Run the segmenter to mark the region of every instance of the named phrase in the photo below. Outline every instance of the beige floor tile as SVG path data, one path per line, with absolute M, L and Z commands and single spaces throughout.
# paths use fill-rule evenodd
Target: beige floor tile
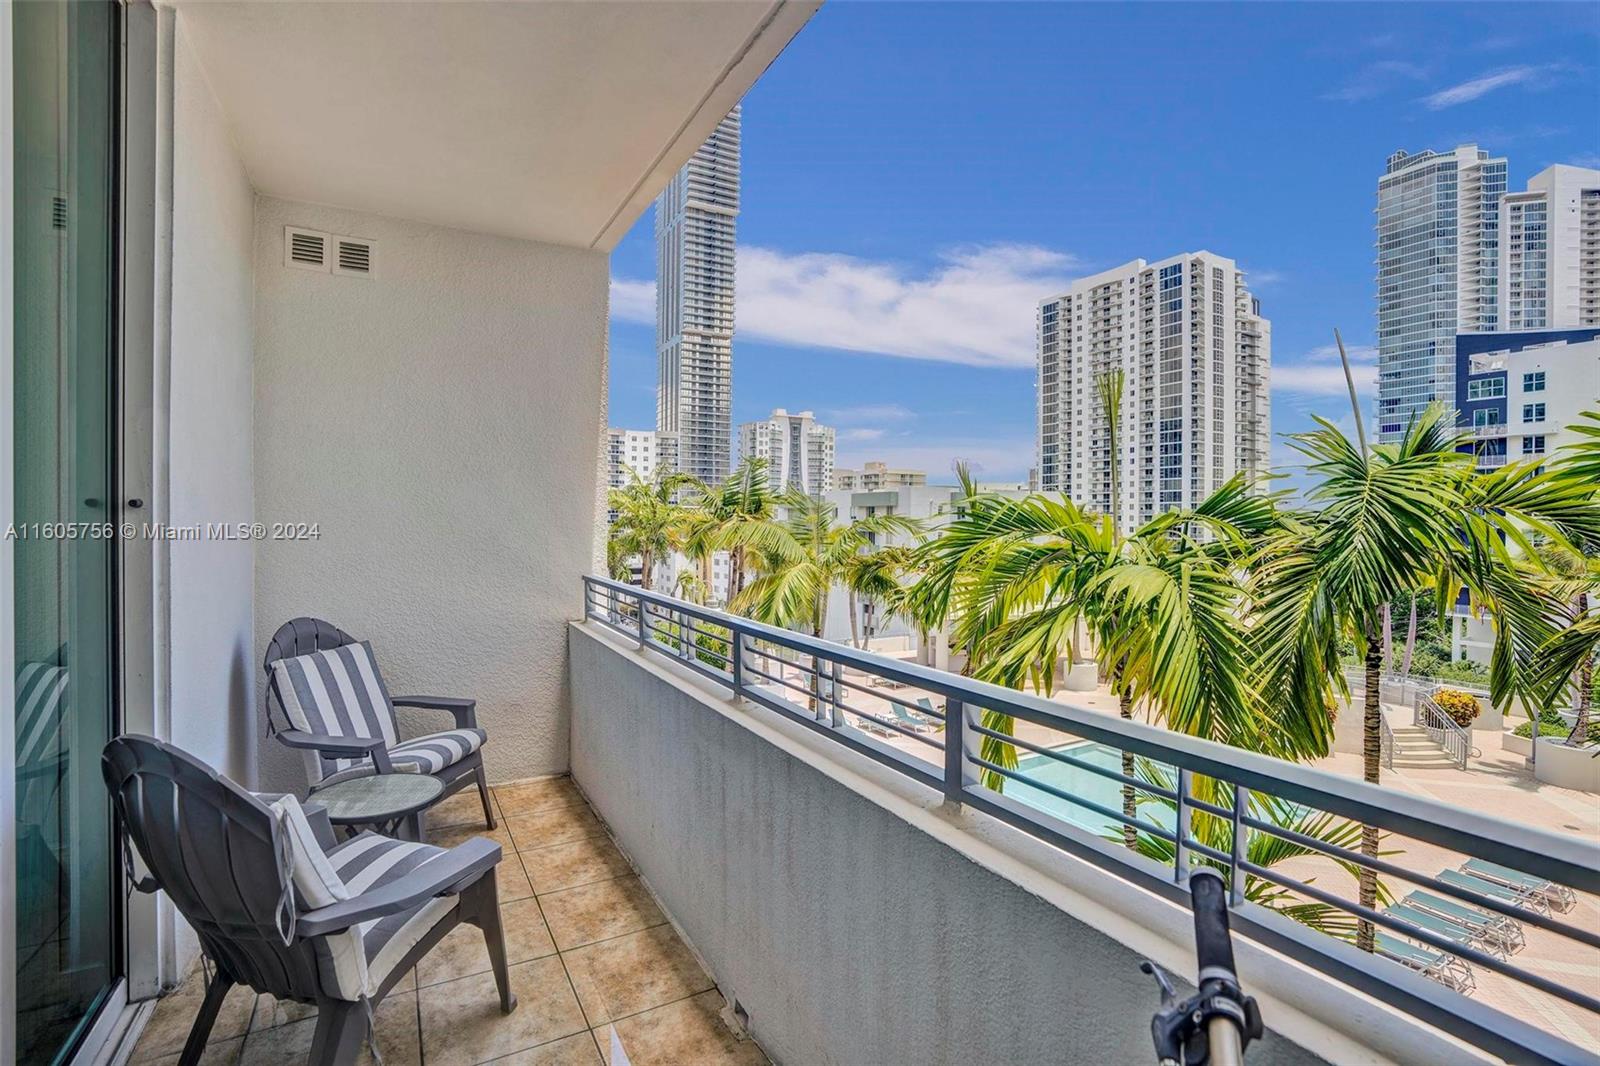
M 568 776 L 542 779 L 497 787 L 493 790 L 501 811 L 510 817 L 554 807 L 567 807 L 584 805 L 585 801 Z
M 522 852 L 521 859 L 535 892 L 540 894 L 622 876 L 632 873 L 627 861 L 611 841 L 602 835 L 586 839 Z
M 726 1026 L 720 1015 L 724 1002 L 719 992 L 712 991 L 620 1020 L 613 1025 L 632 1066 L 680 1066 L 691 1063 L 700 1066 L 761 1064 L 767 1061 L 757 1044 L 750 1039 L 740 1039 Z M 596 1028 L 595 1034 L 600 1047 L 608 1047 L 612 1025 Z
M 517 850 L 530 850 L 604 835 L 603 825 L 586 806 L 552 807 L 531 813 L 508 816 L 506 822 Z
M 562 951 L 661 924 L 665 919 L 638 878 L 630 876 L 559 891 L 539 897 L 547 924 L 558 947 Z
M 602 1066 L 603 1062 L 591 1033 L 583 1032 L 493 1061 L 492 1066 Z
M 714 984 L 670 926 L 666 924 L 583 947 L 561 955 L 590 1025 L 597 1025 L 686 998 L 713 988 Z
M 426 826 L 430 832 L 449 827 L 473 826 L 484 830 L 486 826 L 481 798 L 475 784 L 469 786 L 438 803 L 426 812 Z M 494 809 L 493 800 L 490 807 Z M 496 808 L 497 820 L 499 813 Z
M 420 989 L 424 1055 L 429 1066 L 469 1066 L 532 1048 L 586 1029 L 585 1019 L 559 960 L 554 956 L 512 966 L 510 975 L 518 1003 L 512 1014 L 502 1015 L 492 973 L 479 974 Z
M 285 1000 L 281 1001 L 269 993 L 259 996 L 250 1028 L 251 1032 L 282 1026 L 314 1016 L 316 1012 L 316 1006 Z
M 507 852 L 515 850 L 512 839 L 506 829 L 504 821 L 500 821 L 495 830 L 489 830 L 482 823 L 435 828 L 430 827 L 427 835 L 427 843 L 442 848 L 451 848 L 475 836 L 486 837 L 500 844 L 503 850 Z
M 455 929 L 417 964 L 418 978 L 423 987 L 492 969 L 483 932 L 476 926 L 463 924 Z M 501 910 L 508 963 L 515 964 L 554 954 L 556 949 L 535 899 L 529 898 L 502 905 Z
M 146 1062 L 181 1051 L 204 997 L 204 975 L 197 970 L 176 990 L 159 1001 L 130 1059 L 134 1063 Z M 217 1042 L 244 1035 L 250 1025 L 256 996 L 253 991 L 242 986 L 234 986 L 225 1000 L 210 1034 L 210 1041 Z
M 374 1018 L 376 1043 L 385 1066 L 421 1066 L 421 1054 L 416 992 L 390 993 L 376 1010 Z M 246 1040 L 238 1066 L 303 1066 L 307 1059 L 315 1032 L 316 1019 L 314 1015 L 276 1028 L 252 1032 Z M 364 1044 L 356 1061 L 361 1066 L 371 1066 L 375 1061 L 368 1046 Z
M 230 1039 L 208 1044 L 202 1053 L 199 1066 L 238 1066 L 241 1051 L 244 1041 L 244 1037 L 235 1037 Z M 181 1052 L 149 1060 L 151 1066 L 177 1066 L 181 1057 Z

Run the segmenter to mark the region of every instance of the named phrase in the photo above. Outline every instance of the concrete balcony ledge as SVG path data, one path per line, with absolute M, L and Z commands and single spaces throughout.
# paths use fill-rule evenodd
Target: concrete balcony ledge
M 569 625 L 573 777 L 766 1053 L 779 1063 L 1140 1062 L 1151 1059 L 1148 1024 L 1157 999 L 1154 983 L 1137 968 L 1148 957 L 1180 978 L 1195 971 L 1188 911 L 983 813 L 947 804 L 932 790 L 754 703 L 732 700 L 724 688 L 591 622 Z M 1475 1048 L 1251 940 L 1235 938 L 1241 976 L 1260 1001 L 1270 1034 L 1251 1054 L 1251 1062 L 1494 1062 Z

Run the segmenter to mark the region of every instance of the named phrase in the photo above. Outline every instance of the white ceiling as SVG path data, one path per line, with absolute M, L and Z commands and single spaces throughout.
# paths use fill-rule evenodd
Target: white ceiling
M 228 118 L 251 180 L 261 193 L 571 246 L 608 250 L 819 6 L 820 0 L 635 0 L 627 2 L 290 2 L 286 0 L 179 0 L 174 6 Z

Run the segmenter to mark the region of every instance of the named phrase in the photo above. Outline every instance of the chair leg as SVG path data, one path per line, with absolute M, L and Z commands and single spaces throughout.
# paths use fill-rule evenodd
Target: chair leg
M 307 1060 L 309 1066 L 349 1066 L 355 1062 L 367 1032 L 367 1015 L 361 1004 L 346 1001 L 328 1000 L 320 1003 L 310 1051 Z
M 495 872 L 490 870 L 462 894 L 463 917 L 467 921 L 478 926 L 482 929 L 500 997 L 503 1014 L 510 1014 L 518 1003 L 510 987 L 508 966 Z
M 496 820 L 494 816 L 484 768 L 480 762 L 476 769 L 476 781 L 486 820 L 487 828 L 491 830 L 496 829 Z
M 219 969 L 213 975 L 207 987 L 203 1001 L 195 1018 L 179 1060 L 179 1066 L 196 1066 L 200 1061 L 210 1034 L 224 1001 L 234 982 Z

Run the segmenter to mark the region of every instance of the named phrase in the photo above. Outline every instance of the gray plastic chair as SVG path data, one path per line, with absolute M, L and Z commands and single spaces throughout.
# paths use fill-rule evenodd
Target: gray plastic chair
M 179 749 L 149 737 L 124 734 L 106 745 L 101 768 L 125 832 L 151 874 L 134 882 L 141 892 L 165 891 L 194 930 L 215 968 L 180 1059 L 180 1066 L 197 1064 L 225 997 L 236 983 L 284 999 L 315 1005 L 319 1011 L 308 1062 L 316 1066 L 342 1066 L 355 1061 L 372 1012 L 396 982 L 453 929 L 465 921 L 483 930 L 504 1013 L 514 1010 L 494 875 L 502 850 L 493 840 L 477 836 L 450 850 L 363 833 L 336 846 L 325 812 L 313 804 L 305 807 L 308 820 L 328 859 L 353 891 L 352 897 L 312 910 L 295 890 L 283 857 L 292 854 L 288 831 L 264 801 Z M 336 957 L 355 930 L 368 983 L 364 995 L 340 987 Z
M 282 625 L 269 642 L 263 664 L 267 677 L 268 725 L 279 741 L 306 754 L 311 791 L 350 774 L 394 772 L 396 759 L 409 749 L 429 747 L 430 736 L 421 737 L 388 746 L 376 737 L 358 736 L 334 732 L 313 733 L 293 728 L 277 687 L 273 666 L 276 661 L 361 643 L 357 639 L 327 621 L 301 616 Z M 483 736 L 475 721 L 475 699 L 415 695 L 386 696 L 386 705 L 375 710 L 386 717 L 387 733 L 399 737 L 394 712 L 396 706 L 448 711 L 454 716 L 456 731 L 471 731 Z M 436 803 L 475 783 L 479 792 L 488 829 L 497 828 L 479 748 L 449 763 L 431 774 L 445 786 Z M 285 721 L 281 727 L 273 716 L 274 701 Z

